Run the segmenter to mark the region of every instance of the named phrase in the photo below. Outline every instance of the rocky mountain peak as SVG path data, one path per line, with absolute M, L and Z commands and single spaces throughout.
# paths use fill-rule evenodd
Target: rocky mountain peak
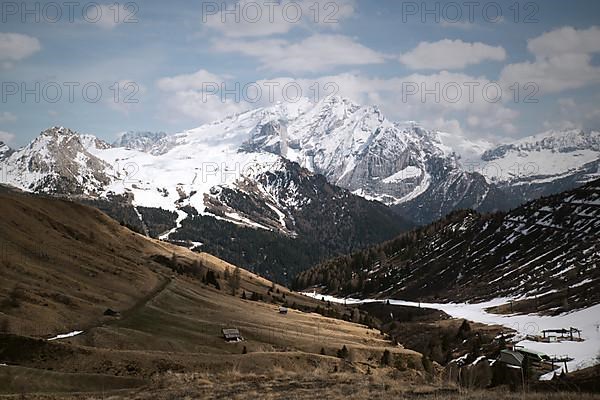
M 0 161 L 1 161 L 8 157 L 13 151 L 9 146 L 4 143 L 5 142 L 0 141 Z
M 40 149 L 45 147 L 49 150 L 54 150 L 59 151 L 58 148 L 63 148 L 71 152 L 84 151 L 94 149 L 107 149 L 111 147 L 109 144 L 92 135 L 81 134 L 71 129 L 60 126 L 54 126 L 41 132 L 39 136 L 32 141 L 28 146 L 31 149 Z
M 111 166 L 90 153 L 87 149 L 106 149 L 110 147 L 104 142 L 90 135 L 80 135 L 70 129 L 62 127 L 51 127 L 43 132 L 24 148 L 14 152 L 2 161 L 7 172 L 6 178 L 7 182 L 31 191 L 65 195 L 99 193 L 112 179 L 107 175 L 107 171 L 111 170 Z
M 112 147 L 121 147 L 145 152 L 149 152 L 160 142 L 168 136 L 166 132 L 132 131 L 128 131 L 121 134 L 117 140 L 113 142 Z

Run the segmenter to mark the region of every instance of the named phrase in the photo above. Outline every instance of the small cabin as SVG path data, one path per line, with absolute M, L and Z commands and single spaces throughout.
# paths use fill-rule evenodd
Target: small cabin
M 511 366 L 522 367 L 524 359 L 524 355 L 518 352 L 509 350 L 501 350 L 497 360 L 502 363 Z
M 550 357 L 544 353 L 529 349 L 525 348 L 517 348 L 517 351 L 524 356 L 531 365 L 536 366 L 541 366 L 541 364 L 546 362 L 550 362 Z
M 238 342 L 243 340 L 243 338 L 240 333 L 239 329 L 235 328 L 225 328 L 227 329 L 222 329 L 222 332 L 224 340 L 228 342 Z

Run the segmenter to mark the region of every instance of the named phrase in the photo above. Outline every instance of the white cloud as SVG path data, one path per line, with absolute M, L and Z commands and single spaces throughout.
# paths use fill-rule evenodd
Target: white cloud
M 199 124 L 211 122 L 226 116 L 241 112 L 249 108 L 246 103 L 238 103 L 232 100 L 223 99 L 217 95 L 206 95 L 203 91 L 187 90 L 173 93 L 166 98 L 166 107 L 164 110 L 166 119 L 173 121 L 179 121 L 180 116 L 188 118 Z
M 338 28 L 341 21 L 353 15 L 356 7 L 356 0 L 316 0 L 299 2 L 287 0 L 275 2 L 259 2 L 252 0 L 241 0 L 234 2 L 204 3 L 202 21 L 206 27 L 230 38 L 240 38 L 261 37 L 287 33 L 297 27 L 308 29 L 314 26 L 333 30 Z
M 330 69 L 339 66 L 378 64 L 385 62 L 385 56 L 356 42 L 352 38 L 341 35 L 315 34 L 297 43 L 293 43 L 280 39 L 270 39 L 250 41 L 242 40 L 233 40 L 221 41 L 213 43 L 213 49 L 222 52 L 233 52 L 257 58 L 262 62 L 262 68 L 274 71 L 283 71 L 295 73 L 306 72 L 316 72 Z
M 17 119 L 16 115 L 10 112 L 0 112 L 0 123 L 11 123 L 16 121 Z
M 472 43 L 463 42 L 462 40 L 453 40 L 445 39 L 435 42 L 421 42 L 415 49 L 403 54 L 399 57 L 400 61 L 411 69 L 462 69 L 469 65 L 478 64 L 486 60 L 499 61 L 505 60 L 506 56 L 506 52 L 502 46 L 491 46 L 480 42 Z
M 24 59 L 39 51 L 41 47 L 39 40 L 34 37 L 22 34 L 14 33 L 0 33 L 0 61 L 4 61 L 4 67 L 10 66 L 12 62 Z
M 178 75 L 173 77 L 167 77 L 160 79 L 157 83 L 158 88 L 164 91 L 172 91 L 172 92 L 188 90 L 203 90 L 208 83 L 215 83 L 219 84 L 228 77 L 213 74 L 206 70 L 202 69 L 194 73 Z
M 463 137 L 465 133 L 464 132 L 460 122 L 456 119 L 450 119 L 448 120 L 441 117 L 430 119 L 424 119 L 420 121 L 420 124 L 428 129 L 444 132 L 451 133 L 447 136 Z
M 15 138 L 15 134 L 9 132 L 1 131 L 0 132 L 0 141 L 6 143 L 11 143 L 14 139 Z
M 483 115 L 477 115 L 471 114 L 466 117 L 466 122 L 469 127 L 476 131 L 485 131 L 500 128 L 507 134 L 514 134 L 517 130 L 515 125 L 510 121 L 519 116 L 519 112 L 506 108 L 499 108 L 494 110 L 491 119 Z
M 199 124 L 214 121 L 228 115 L 240 112 L 247 109 L 247 104 L 222 97 L 214 92 L 218 88 L 229 81 L 231 77 L 214 74 L 206 70 L 202 69 L 194 73 L 162 78 L 157 81 L 157 87 L 166 94 L 164 102 L 163 117 L 171 121 L 176 121 L 181 117 L 188 118 Z
M 584 30 L 578 30 L 572 27 L 565 27 L 548 32 L 528 41 L 528 50 L 538 58 L 543 58 L 557 56 L 563 54 L 583 54 L 596 53 L 600 52 L 600 28 L 595 26 Z
M 591 56 L 586 54 L 561 54 L 553 57 L 540 59 L 533 62 L 527 62 L 507 65 L 502 71 L 500 80 L 507 86 L 519 83 L 521 87 L 527 83 L 532 82 L 536 84 L 542 94 L 557 93 L 567 90 L 581 88 L 590 84 L 594 85 L 600 83 L 600 68 L 596 67 L 591 64 Z
M 523 84 L 530 82 L 537 84 L 542 94 L 557 93 L 567 90 L 581 88 L 588 85 L 594 85 L 600 83 L 600 68 L 592 65 L 592 54 L 600 52 L 600 29 L 593 27 L 586 30 L 577 30 L 571 27 L 564 27 L 544 34 L 528 41 L 528 49 L 535 57 L 535 61 L 510 64 L 504 67 L 501 73 L 501 81 L 507 86 L 517 83 Z
M 600 109 L 597 107 L 599 96 L 595 96 L 595 98 L 583 100 L 571 97 L 561 97 L 556 100 L 557 107 L 553 107 L 549 109 L 547 114 L 546 119 L 543 123 L 546 129 L 556 129 L 560 130 L 567 129 L 590 129 L 597 130 L 600 126 Z
M 569 129 L 582 128 L 598 130 L 600 126 L 600 110 L 597 105 L 597 100 L 578 101 L 574 98 L 569 97 L 557 99 L 558 112 L 554 111 L 545 123 L 546 127 L 558 129 Z

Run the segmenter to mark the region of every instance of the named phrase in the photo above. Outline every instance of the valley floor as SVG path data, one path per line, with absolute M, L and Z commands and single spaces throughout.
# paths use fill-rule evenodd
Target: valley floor
M 511 299 L 500 298 L 489 302 L 468 304 L 438 303 L 421 303 L 389 299 L 390 304 L 395 305 L 428 308 L 442 311 L 452 317 L 465 319 L 484 324 L 503 326 L 517 332 L 521 340 L 516 344 L 552 356 L 569 356 L 574 360 L 566 364 L 569 372 L 587 368 L 600 363 L 600 304 L 581 310 L 556 316 L 549 316 L 533 314 L 500 314 L 492 313 L 490 309 L 498 310 L 504 308 L 510 310 Z M 560 329 L 574 327 L 581 330 L 581 337 L 585 341 L 577 342 L 568 341 L 548 343 L 526 340 L 527 335 L 541 335 L 542 330 L 549 329 Z M 376 300 L 341 299 L 330 296 L 324 296 L 314 293 L 306 293 L 308 296 L 337 303 L 356 304 L 365 302 L 382 301 Z M 542 378 L 547 379 L 552 378 L 552 372 Z M 559 373 L 562 371 L 562 367 L 555 372 Z

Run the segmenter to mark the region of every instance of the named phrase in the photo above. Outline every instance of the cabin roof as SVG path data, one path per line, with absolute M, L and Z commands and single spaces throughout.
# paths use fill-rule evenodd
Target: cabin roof
M 521 353 L 525 353 L 535 355 L 542 357 L 544 356 L 548 357 L 547 356 L 545 353 L 538 351 L 526 348 L 518 348 L 517 351 Z
M 519 366 L 523 364 L 524 356 L 524 355 L 514 351 L 508 350 L 501 350 L 499 358 L 498 358 L 500 362 L 501 362 L 512 365 L 517 365 Z
M 235 328 L 224 328 L 223 330 L 222 328 L 222 333 L 225 339 L 234 339 L 241 338 L 241 333 L 240 335 L 239 329 Z

